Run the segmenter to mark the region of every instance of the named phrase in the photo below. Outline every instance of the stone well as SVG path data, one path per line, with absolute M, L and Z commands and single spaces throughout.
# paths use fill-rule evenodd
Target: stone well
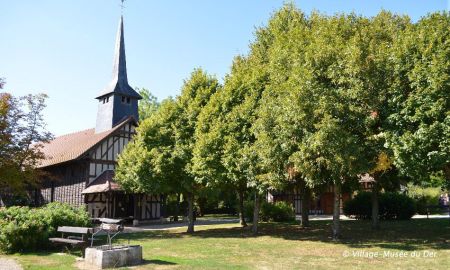
M 112 246 L 112 248 L 108 245 L 104 246 L 86 248 L 85 252 L 85 256 L 84 263 L 91 266 L 96 267 L 99 269 L 120 267 L 136 265 L 142 263 L 142 247 L 138 245 L 124 246 Z

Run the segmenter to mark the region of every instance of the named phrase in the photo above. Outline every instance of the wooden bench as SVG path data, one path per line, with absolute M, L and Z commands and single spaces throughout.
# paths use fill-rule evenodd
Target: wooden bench
M 48 238 L 52 243 L 59 244 L 71 245 L 73 247 L 81 247 L 82 254 L 84 258 L 84 248 L 89 245 L 89 238 L 88 236 L 92 234 L 92 229 L 84 227 L 79 227 L 61 226 L 63 227 L 58 227 L 57 231 L 61 233 L 61 238 Z M 64 237 L 66 233 L 67 237 Z

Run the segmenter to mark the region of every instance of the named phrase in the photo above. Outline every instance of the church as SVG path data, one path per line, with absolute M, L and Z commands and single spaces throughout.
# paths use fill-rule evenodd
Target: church
M 42 150 L 45 156 L 39 167 L 46 175 L 42 182 L 42 188 L 36 191 L 35 198 L 36 204 L 43 204 L 56 201 L 78 206 L 86 205 L 89 214 L 94 218 L 128 218 L 140 220 L 146 220 L 159 219 L 161 215 L 162 196 L 153 194 L 130 194 L 123 191 L 119 184 L 114 181 L 114 173 L 118 156 L 132 139 L 139 121 L 138 108 L 138 101 L 143 98 L 128 84 L 126 62 L 123 17 L 120 17 L 115 47 L 112 80 L 95 98 L 98 103 L 98 109 L 95 128 L 80 131 L 58 137 L 43 146 Z

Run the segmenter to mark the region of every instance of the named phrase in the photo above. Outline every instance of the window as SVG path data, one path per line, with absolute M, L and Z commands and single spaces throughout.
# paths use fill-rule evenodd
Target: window
M 131 100 L 131 99 L 132 98 L 123 96 L 121 97 L 122 103 L 130 104 Z

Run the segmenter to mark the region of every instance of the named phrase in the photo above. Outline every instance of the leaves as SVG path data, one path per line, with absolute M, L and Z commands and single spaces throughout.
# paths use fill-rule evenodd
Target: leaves
M 45 123 L 43 119 L 42 112 L 45 107 L 45 99 L 48 97 L 44 94 L 32 95 L 17 98 L 7 93 L 0 93 L 0 186 L 5 189 L 15 192 L 21 192 L 38 181 L 41 174 L 36 168 L 44 157 L 41 151 L 42 145 L 50 140 L 52 136 L 46 129 Z
M 211 95 L 220 89 L 218 81 L 200 69 L 195 69 L 183 85 L 181 95 L 174 99 L 169 98 L 163 101 L 156 111 L 140 123 L 133 141 L 129 143 L 119 157 L 116 173 L 116 180 L 128 191 L 146 193 L 179 193 L 195 191 L 196 182 L 191 170 L 192 164 L 192 149 L 195 142 L 194 137 L 198 115 L 209 99 Z

